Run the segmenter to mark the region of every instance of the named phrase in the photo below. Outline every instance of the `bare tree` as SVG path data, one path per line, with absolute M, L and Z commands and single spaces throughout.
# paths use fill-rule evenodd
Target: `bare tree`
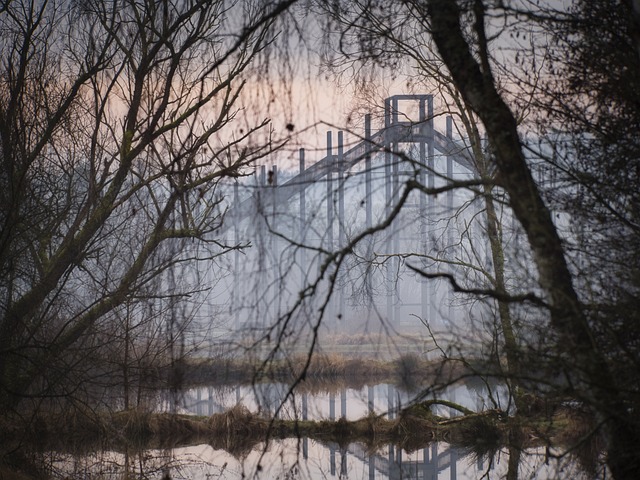
M 460 269 L 449 274 L 416 267 L 425 277 L 445 277 L 456 290 L 492 298 L 497 304 L 508 364 L 507 373 L 516 386 L 532 375 L 535 384 L 569 394 L 597 412 L 607 439 L 608 463 L 615 477 L 628 478 L 638 468 L 632 451 L 638 444 L 638 428 L 628 415 L 637 408 L 637 389 L 624 379 L 618 380 L 616 372 L 626 372 L 629 365 L 637 365 L 636 330 L 626 305 L 637 297 L 633 269 L 617 274 L 615 289 L 596 287 L 598 297 L 611 294 L 621 302 L 616 314 L 599 316 L 586 311 L 584 299 L 589 297 L 589 281 L 580 281 L 578 271 L 571 266 L 571 241 L 577 250 L 587 246 L 594 265 L 604 265 L 610 257 L 597 249 L 615 247 L 616 256 L 636 264 L 622 252 L 621 244 L 612 238 L 623 231 L 625 240 L 635 240 L 635 216 L 629 206 L 636 203 L 627 176 L 602 171 L 590 156 L 586 170 L 566 164 L 559 166 L 573 177 L 574 185 L 559 193 L 567 203 L 586 198 L 596 211 L 582 211 L 576 218 L 591 219 L 597 212 L 616 225 L 614 236 L 594 235 L 583 245 L 578 238 L 562 238 L 567 232 L 554 222 L 544 187 L 533 175 L 532 151 L 538 164 L 546 159 L 525 141 L 533 118 L 547 120 L 560 112 L 571 117 L 572 128 L 565 132 L 575 137 L 578 148 L 555 142 L 556 153 L 563 150 L 569 162 L 595 147 L 611 155 L 611 163 L 623 162 L 635 172 L 635 143 L 624 140 L 636 124 L 635 95 L 621 86 L 635 85 L 634 62 L 629 62 L 638 30 L 633 10 L 625 3 L 626 15 L 612 14 L 610 6 L 598 8 L 579 1 L 566 12 L 540 9 L 532 3 L 430 1 L 426 2 L 357 2 L 319 3 L 336 32 L 334 67 L 349 78 L 361 78 L 360 86 L 376 77 L 362 66 L 373 61 L 401 76 L 403 61 L 409 61 L 414 72 L 412 82 L 430 85 L 430 77 L 436 75 L 459 115 L 479 119 L 465 124 L 474 149 L 479 178 L 474 184 L 460 185 L 450 184 L 447 188 L 474 187 L 481 190 L 487 210 L 487 232 L 491 241 L 493 281 L 489 288 L 462 284 Z M 522 67 L 522 56 L 531 55 L 525 47 L 514 52 L 496 47 L 510 35 L 527 35 L 532 58 L 537 59 L 538 28 L 546 22 L 578 26 L 563 38 L 570 46 L 579 46 L 580 55 L 569 68 L 573 75 L 544 86 L 544 75 L 557 75 L 533 63 Z M 444 192 L 418 181 L 416 177 L 403 184 L 397 201 L 380 224 L 352 237 L 345 248 L 332 253 L 324 251 L 318 275 L 301 297 L 315 293 L 320 279 L 332 283 L 359 241 L 389 227 L 413 190 L 433 194 Z M 522 368 L 520 343 L 529 339 L 515 336 L 512 313 L 532 311 L 536 319 L 522 331 L 538 336 L 529 346 L 528 362 L 551 362 L 561 374 L 559 383 Z M 501 226 L 495 208 L 499 199 L 507 205 L 528 240 L 519 244 L 521 263 L 508 263 L 500 237 Z M 624 47 L 624 53 L 602 57 L 589 66 L 590 46 L 602 47 L 594 26 L 601 17 L 607 17 L 605 47 L 612 51 L 611 38 Z M 515 292 L 508 289 L 504 271 L 512 266 L 521 285 Z M 480 155 L 481 131 L 485 131 L 489 146 L 488 155 Z M 616 310 L 615 301 L 596 307 Z M 629 341 L 614 340 L 630 333 Z M 548 131 L 560 123 L 547 123 Z M 586 188 L 589 195 L 575 197 Z M 599 96 L 589 97 L 594 87 Z M 522 18 L 538 22 L 527 25 Z
M 413 271 L 433 279 L 447 277 L 447 271 L 454 271 L 458 279 L 456 287 L 459 291 L 476 290 L 481 286 L 490 295 L 483 298 L 492 304 L 500 339 L 496 344 L 495 358 L 506 358 L 504 376 L 521 410 L 526 410 L 526 405 L 521 404 L 524 391 L 520 384 L 520 342 L 517 333 L 511 305 L 519 292 L 514 288 L 516 283 L 509 275 L 517 266 L 513 261 L 508 265 L 506 239 L 511 237 L 509 212 L 504 203 L 504 193 L 495 178 L 496 172 L 491 161 L 491 153 L 484 140 L 483 128 L 477 116 L 465 103 L 438 55 L 430 35 L 430 23 L 427 17 L 419 15 L 419 7 L 408 1 L 389 5 L 384 2 L 344 2 L 345 8 L 339 8 L 317 1 L 318 7 L 326 19 L 328 53 L 325 57 L 328 66 L 338 78 L 356 85 L 356 97 L 361 90 L 363 102 L 371 98 L 370 83 L 388 74 L 404 78 L 411 89 L 432 92 L 440 97 L 443 107 L 437 115 L 452 115 L 455 120 L 454 124 L 461 139 L 460 150 L 468 152 L 474 175 L 481 186 L 470 190 L 472 201 L 464 204 L 458 212 L 449 212 L 451 226 L 459 215 L 466 215 L 466 222 L 479 227 L 488 244 L 488 257 L 480 253 L 481 238 L 473 238 L 468 244 L 464 238 L 471 229 L 461 229 L 461 237 L 432 238 L 430 248 L 423 252 L 411 251 L 399 253 Z M 421 164 L 415 155 L 411 160 L 416 171 L 438 176 L 441 181 L 451 182 L 452 190 L 456 190 L 454 178 L 446 178 L 451 172 L 436 172 L 428 162 Z M 417 173 L 415 180 L 428 190 L 429 185 L 423 173 Z M 467 207 L 479 209 L 478 214 L 466 212 Z M 505 209 L 508 220 L 504 223 Z M 470 281 L 461 282 L 463 277 Z
M 0 145 L 2 150 L 0 264 L 2 274 L 0 328 L 0 404 L 15 409 L 24 400 L 59 394 L 58 388 L 74 377 L 74 367 L 93 344 L 92 336 L 109 324 L 121 305 L 183 297 L 201 289 L 193 276 L 183 275 L 181 284 L 169 284 L 165 272 L 217 257 L 241 246 L 216 235 L 225 218 L 223 179 L 244 175 L 254 161 L 279 146 L 270 140 L 269 120 L 236 122 L 242 114 L 240 99 L 252 62 L 274 38 L 269 28 L 291 2 L 274 3 L 265 9 L 250 2 L 238 4 L 219 1 L 172 2 L 89 1 L 65 3 L 22 0 L 4 3 L 0 15 L 2 62 L 0 74 Z
M 627 418 L 628 413 L 622 390 L 616 383 L 610 365 L 594 339 L 594 332 L 588 322 L 574 285 L 573 276 L 568 266 L 562 242 L 525 159 L 514 114 L 497 91 L 489 59 L 486 26 L 486 4 L 477 0 L 466 14 L 471 18 L 465 24 L 463 12 L 457 4 L 445 1 L 431 0 L 425 13 L 431 17 L 433 36 L 442 57 L 465 100 L 483 121 L 495 154 L 495 164 L 500 176 L 501 183 L 509 195 L 509 202 L 526 233 L 538 271 L 538 280 L 549 306 L 550 324 L 558 335 L 555 346 L 562 353 L 572 357 L 573 368 L 571 372 L 577 390 L 600 415 L 608 438 L 608 464 L 616 478 L 632 478 L 638 467 L 634 449 L 640 440 L 637 428 Z M 468 27 L 473 33 L 477 58 L 473 56 L 469 40 L 465 38 L 461 25 Z

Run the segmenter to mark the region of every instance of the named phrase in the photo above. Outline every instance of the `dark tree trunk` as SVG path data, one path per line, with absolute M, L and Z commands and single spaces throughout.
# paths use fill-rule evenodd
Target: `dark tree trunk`
M 454 82 L 468 105 L 473 109 L 483 122 L 494 154 L 500 184 L 507 191 L 511 208 L 524 229 L 531 247 L 538 272 L 538 280 L 549 304 L 551 324 L 558 335 L 557 350 L 573 360 L 573 371 L 578 387 L 605 424 L 609 465 L 616 479 L 637 478 L 640 462 L 636 453 L 640 445 L 640 433 L 625 418 L 629 414 L 608 364 L 596 344 L 574 287 L 572 276 L 568 268 L 561 240 L 524 157 L 519 138 L 515 117 L 497 91 L 486 54 L 486 41 L 484 35 L 483 16 L 484 6 L 480 0 L 475 1 L 475 32 L 479 42 L 480 64 L 474 57 L 460 27 L 461 12 L 456 1 L 446 0 L 428 0 L 427 7 L 432 27 L 433 38 Z

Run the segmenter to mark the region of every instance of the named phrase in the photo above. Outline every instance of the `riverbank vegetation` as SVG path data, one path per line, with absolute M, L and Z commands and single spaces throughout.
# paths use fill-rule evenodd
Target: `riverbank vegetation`
M 185 372 L 183 378 L 184 386 L 222 384 L 236 385 L 272 381 L 280 381 L 288 383 L 298 378 L 304 373 L 305 381 L 299 384 L 298 389 L 309 383 L 338 382 L 352 385 L 386 383 L 413 385 L 421 385 L 439 383 L 444 384 L 468 376 L 474 376 L 479 369 L 486 373 L 489 367 L 479 360 L 475 364 L 475 372 L 472 361 L 459 362 L 455 361 L 444 362 L 440 359 L 430 360 L 419 354 L 410 353 L 401 356 L 394 360 L 384 360 L 367 357 L 338 355 L 340 354 L 315 355 L 305 369 L 306 355 L 293 355 L 285 359 L 265 361 L 239 358 L 195 359 L 185 361 L 181 368 Z M 500 375 L 497 367 L 494 374 Z
M 584 470 L 595 472 L 598 463 L 593 460 L 604 454 L 595 418 L 590 410 L 566 398 L 532 397 L 528 399 L 528 410 L 510 411 L 493 408 L 475 411 L 451 401 L 432 399 L 413 402 L 390 415 L 372 413 L 356 420 L 336 419 L 305 420 L 286 409 L 279 414 L 270 409 L 256 412 L 239 403 L 226 411 L 207 416 L 178 413 L 158 412 L 153 406 L 158 401 L 157 392 L 136 407 L 123 409 L 98 408 L 80 405 L 62 410 L 41 408 L 37 414 L 29 418 L 4 416 L 0 424 L 0 443 L 6 448 L 0 471 L 7 475 L 20 475 L 26 479 L 48 478 L 46 471 L 36 460 L 38 453 L 54 451 L 80 457 L 110 451 L 131 455 L 156 450 L 167 450 L 205 444 L 239 458 L 266 447 L 270 441 L 289 439 L 311 439 L 327 445 L 347 446 L 356 442 L 372 453 L 391 445 L 409 453 L 426 447 L 435 442 L 442 442 L 476 457 L 491 460 L 503 448 L 571 450 Z M 320 392 L 337 392 L 344 388 L 358 388 L 380 382 L 388 382 L 406 386 L 417 392 L 425 391 L 425 384 L 434 391 L 457 382 L 475 379 L 483 384 L 488 380 L 476 378 L 473 369 L 458 364 L 454 367 L 410 354 L 395 361 L 371 363 L 371 359 L 346 358 L 338 356 L 318 357 L 307 370 L 307 379 L 289 394 L 293 397 Z M 191 364 L 188 371 L 198 373 L 184 378 L 184 387 L 256 385 L 262 382 L 292 382 L 300 372 L 289 369 L 290 364 L 269 363 L 271 371 L 260 370 L 261 364 L 228 359 L 215 361 L 209 360 Z M 436 406 L 448 410 L 450 415 L 442 416 L 434 413 Z
M 443 442 L 490 461 L 496 452 L 505 447 L 524 449 L 543 448 L 562 449 L 580 444 L 581 448 L 574 452 L 587 469 L 594 467 L 589 461 L 601 453 L 598 437 L 591 436 L 595 421 L 594 417 L 580 408 L 558 405 L 551 415 L 537 415 L 526 418 L 509 416 L 500 410 L 473 412 L 452 402 L 432 400 L 417 403 L 400 411 L 394 419 L 372 414 L 357 420 L 315 421 L 295 419 L 285 420 L 256 414 L 239 404 L 225 412 L 206 417 L 130 410 L 103 414 L 76 411 L 70 416 L 40 416 L 34 420 L 32 435 L 27 442 L 19 428 L 3 420 L 1 436 L 6 445 L 19 446 L 11 440 L 21 438 L 21 447 L 6 457 L 0 470 L 4 475 L 23 475 L 19 478 L 46 478 L 24 452 L 45 452 L 51 450 L 79 455 L 108 451 L 132 453 L 158 449 L 170 449 L 195 445 L 207 444 L 218 450 L 224 450 L 239 458 L 256 449 L 264 448 L 269 441 L 287 439 L 312 439 L 322 443 L 343 446 L 358 442 L 370 453 L 391 445 L 409 452 L 424 448 L 434 442 Z M 454 417 L 435 416 L 431 409 L 435 405 L 443 405 L 457 412 Z M 581 460 L 585 450 L 589 453 Z

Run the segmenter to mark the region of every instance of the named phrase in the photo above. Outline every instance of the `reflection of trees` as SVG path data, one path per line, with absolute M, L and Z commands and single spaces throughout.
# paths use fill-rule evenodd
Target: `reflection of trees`
M 265 456 L 261 456 L 262 470 L 273 477 L 286 476 L 287 472 L 298 471 L 296 478 L 312 478 L 316 475 L 328 474 L 350 478 L 356 472 L 368 473 L 373 470 L 376 478 L 390 479 L 435 478 L 441 474 L 453 480 L 474 475 L 478 477 L 484 474 L 512 476 L 513 472 L 500 456 L 506 451 L 495 452 L 495 456 L 478 458 L 477 453 L 436 442 L 427 447 L 409 451 L 390 445 L 381 447 L 374 453 L 361 443 L 342 446 L 332 442 L 326 444 L 316 443 L 299 446 L 295 439 L 280 441 L 274 440 Z M 193 478 L 200 474 L 221 475 L 227 478 L 241 478 L 242 472 L 247 475 L 254 471 L 261 447 L 257 445 L 257 450 L 230 451 L 225 453 L 217 439 L 215 453 L 207 451 L 202 455 L 202 445 L 194 445 L 194 449 L 184 446 L 173 451 L 153 450 L 139 451 L 130 447 L 121 451 L 98 451 L 91 454 L 73 453 L 59 453 L 50 458 L 52 473 L 59 476 L 72 476 L 74 472 L 94 475 L 114 474 L 145 475 L 167 473 L 171 475 L 181 474 Z M 531 454 L 538 460 L 533 464 L 529 458 L 526 472 L 532 475 L 544 470 L 544 455 L 540 452 Z M 568 467 L 564 471 L 579 476 L 579 472 Z M 298 448 L 302 450 L 302 461 L 295 452 Z M 194 458 L 195 451 L 201 454 L 201 459 Z M 527 453 L 522 451 L 521 456 L 527 458 Z

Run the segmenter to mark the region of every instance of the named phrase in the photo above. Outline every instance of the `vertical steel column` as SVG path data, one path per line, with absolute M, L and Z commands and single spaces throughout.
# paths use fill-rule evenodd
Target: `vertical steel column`
M 326 211 L 327 219 L 326 242 L 326 250 L 330 252 L 333 251 L 334 246 L 333 227 L 334 214 L 333 203 L 333 171 L 334 167 L 332 141 L 332 131 L 327 131 L 327 159 L 328 167 L 326 177 L 327 190 L 326 191 Z M 334 320 L 333 304 L 332 299 L 329 299 L 326 310 L 327 318 Z
M 336 448 L 333 443 L 330 443 L 329 446 L 330 473 L 332 477 L 336 477 Z
M 433 442 L 431 446 L 431 452 L 432 464 L 436 478 L 439 472 L 439 464 L 438 451 L 438 447 L 437 442 Z
M 338 131 L 338 163 L 337 161 L 338 168 L 338 241 L 339 247 L 343 247 L 346 243 L 346 238 L 344 224 L 344 159 L 343 155 L 344 151 L 343 138 L 343 131 Z
M 433 95 L 428 95 L 427 102 L 428 140 L 428 163 L 427 182 L 428 188 L 434 188 L 435 184 L 434 180 L 435 178 L 434 172 L 435 166 L 435 139 L 434 112 Z M 437 317 L 437 313 L 435 297 L 437 292 L 438 280 L 432 280 L 430 286 L 429 314 L 431 325 L 434 325 Z M 431 218 L 435 210 L 435 196 L 430 196 L 428 204 L 428 218 Z
M 392 154 L 392 195 L 391 208 L 395 207 L 399 196 L 398 186 L 399 174 L 399 158 L 395 154 L 399 152 L 399 145 L 397 141 L 393 143 Z M 392 123 L 397 126 L 398 123 L 398 99 L 393 97 L 392 102 Z M 394 237 L 398 237 L 395 234 Z
M 391 139 L 391 133 L 392 119 L 395 118 L 392 111 L 391 98 L 385 100 L 385 129 L 384 133 L 385 165 L 384 171 L 385 179 L 385 217 L 389 217 L 392 207 L 391 172 L 391 164 L 392 160 L 391 153 L 392 144 Z M 393 324 L 393 281 L 392 277 L 393 271 L 391 259 L 387 259 L 386 264 L 387 303 L 386 307 L 387 311 L 387 321 Z M 386 253 L 390 254 L 391 250 L 393 230 L 393 223 L 388 230 L 386 243 L 387 251 Z
M 301 189 L 299 199 L 299 242 L 302 243 L 305 241 L 306 220 L 306 183 L 301 186 Z M 300 285 L 301 287 L 304 283 L 305 276 L 307 272 L 306 257 L 306 251 L 304 248 L 300 250 L 300 265 L 301 277 Z M 305 151 L 303 147 L 299 151 L 299 159 L 300 177 L 302 182 L 305 182 L 304 176 L 305 168 Z
M 263 303 L 268 296 L 270 282 L 267 275 L 266 262 L 267 251 L 266 244 L 266 232 L 265 223 L 266 221 L 265 200 L 266 169 L 265 165 L 261 165 L 258 189 L 258 210 L 260 218 L 258 218 L 258 244 L 264 251 L 258 253 L 258 283 L 255 288 L 256 300 L 255 305 L 260 305 L 261 299 Z M 265 326 L 269 321 L 267 311 L 263 312 L 257 312 L 255 321 L 258 327 Z M 265 286 L 267 286 L 265 290 L 261 291 Z
M 239 292 L 240 288 L 239 273 L 239 250 L 235 248 L 234 255 L 234 273 L 233 282 L 232 303 L 232 307 L 234 310 L 234 320 L 235 328 L 239 330 L 240 327 L 239 322 L 240 317 L 239 313 L 240 309 L 239 305 L 240 301 L 240 297 Z M 234 236 L 235 244 L 239 245 L 239 230 L 240 216 L 241 212 L 239 212 L 240 203 L 239 198 L 239 185 L 237 179 L 234 183 L 233 195 L 234 213 L 235 211 L 234 220 Z
M 339 248 L 343 248 L 346 244 L 344 201 L 344 146 L 343 131 L 338 131 L 338 155 L 337 159 L 338 173 L 338 244 Z M 340 285 L 337 291 L 339 295 L 339 309 L 338 314 L 344 316 L 345 305 L 344 290 Z M 336 333 L 339 327 L 338 317 L 336 317 Z
M 366 229 L 371 228 L 372 224 L 372 162 L 371 153 L 372 149 L 371 138 L 371 115 L 366 113 L 365 118 L 365 185 L 366 219 Z
M 430 453 L 430 448 L 426 446 L 423 450 L 423 465 L 422 478 L 426 480 L 437 480 L 437 472 L 435 472 L 431 464 L 429 453 Z
M 347 478 L 347 450 L 345 447 L 341 447 L 340 452 L 341 459 L 340 460 L 340 471 L 339 478 Z
M 394 476 L 390 476 L 390 478 L 401 478 L 401 470 L 395 458 L 395 449 L 393 444 L 390 444 L 388 448 L 388 461 L 390 472 L 394 472 Z
M 399 199 L 399 171 L 400 157 L 397 155 L 400 151 L 400 146 L 397 138 L 393 145 L 392 152 L 392 198 L 391 207 L 395 208 Z M 395 326 L 401 317 L 400 313 L 401 305 L 400 293 L 397 287 L 397 281 L 394 277 L 392 284 L 391 298 L 393 300 L 392 319 Z M 391 226 L 392 237 L 391 238 L 391 253 L 396 254 L 400 253 L 400 231 L 398 227 L 402 223 L 394 221 Z M 398 99 L 393 96 L 392 103 L 392 123 L 396 126 L 399 122 L 399 112 Z M 400 261 L 399 257 L 393 257 L 390 261 L 394 275 L 399 271 Z
M 458 457 L 457 450 L 453 448 L 449 448 L 450 470 L 450 480 L 457 480 L 457 465 Z
M 446 136 L 449 141 L 453 143 L 453 120 L 451 116 L 446 116 Z M 448 154 L 446 158 L 447 177 L 450 183 L 453 181 L 453 160 L 452 155 Z M 452 210 L 453 207 L 453 190 L 449 190 L 447 193 L 447 207 Z
M 393 98 L 392 96 L 392 124 L 398 124 L 399 120 L 398 113 L 398 98 L 394 96 Z
M 307 394 L 306 392 L 302 394 L 302 410 L 301 414 L 304 421 L 308 420 L 308 392 Z
M 476 467 L 478 471 L 484 471 L 484 461 L 483 456 L 479 455 L 476 462 Z
M 299 229 L 300 236 L 299 240 L 302 241 L 304 240 L 304 233 L 306 226 L 306 184 L 301 187 L 299 209 L 300 211 L 299 216 L 300 220 Z M 306 183 L 304 178 L 305 166 L 305 149 L 300 147 L 299 154 L 299 168 L 301 181 Z
M 364 119 L 365 123 L 364 127 L 365 131 L 365 209 L 366 207 L 365 221 L 366 229 L 370 229 L 372 226 L 372 153 L 371 132 L 371 114 L 366 114 Z M 367 249 L 366 258 L 370 260 L 373 253 L 373 240 L 370 236 L 366 241 Z M 365 280 L 365 286 L 367 294 L 370 294 L 372 290 L 372 283 L 371 275 L 367 272 Z M 369 304 L 369 308 L 373 307 Z M 371 297 L 371 302 L 373 301 Z
M 277 209 L 277 189 L 276 189 L 278 182 L 278 171 L 276 165 L 272 165 L 272 169 L 268 172 L 268 181 L 270 189 L 269 194 L 270 200 L 272 204 L 271 215 L 271 228 L 275 228 L 275 225 L 277 225 L 276 219 Z
M 261 234 L 264 226 L 264 222 L 266 215 L 265 208 L 265 195 L 266 173 L 266 166 L 261 164 L 260 168 L 260 172 L 258 189 L 258 210 L 263 216 L 263 218 L 259 219 L 260 224 L 260 228 Z
M 333 154 L 332 147 L 332 131 L 327 131 L 327 146 L 326 153 L 329 166 L 326 176 L 326 183 L 327 187 L 326 192 L 326 205 L 327 223 L 326 242 L 327 250 L 330 251 L 333 249 L 333 201 L 332 172 L 334 167 L 332 158 Z
M 447 242 L 450 253 L 449 257 L 453 261 L 454 230 L 455 222 L 450 222 L 447 235 Z M 452 155 L 448 154 L 446 160 L 447 176 L 448 182 L 452 183 L 454 181 L 453 176 L 453 160 Z M 451 116 L 446 116 L 446 137 L 452 144 L 453 140 L 453 120 Z M 454 292 L 450 287 L 448 297 L 449 302 L 448 309 L 448 319 L 451 324 L 453 321 L 453 308 Z M 453 218 L 453 199 L 454 193 L 452 189 L 447 192 L 447 215 Z
M 385 154 L 384 174 L 385 190 L 385 215 L 389 215 L 391 208 L 391 185 L 390 181 L 391 175 L 391 143 L 390 139 L 391 135 L 391 104 L 390 99 L 385 99 L 385 127 L 383 139 L 383 146 Z
M 271 269 L 273 276 L 271 280 L 272 288 L 270 298 L 272 309 L 273 319 L 278 318 L 280 307 L 281 296 L 278 293 L 278 289 L 277 282 L 285 280 L 279 278 L 279 265 L 280 261 L 279 242 L 279 237 L 268 232 L 269 238 L 269 246 L 272 256 L 272 262 Z M 272 169 L 269 173 L 269 177 L 270 197 L 272 205 L 271 214 L 270 228 L 276 230 L 278 225 L 277 218 L 278 170 L 276 165 L 272 165 Z
M 421 185 L 426 186 L 426 169 L 427 165 L 426 156 L 426 143 L 424 140 L 424 131 L 429 127 L 427 124 L 426 99 L 421 97 L 419 108 L 419 118 L 421 125 L 420 132 L 421 132 L 419 145 L 420 177 L 419 181 Z M 421 250 L 426 256 L 428 246 L 427 209 L 427 196 L 421 192 L 419 202 L 420 228 L 420 242 Z M 421 316 L 423 321 L 430 322 L 428 307 L 430 303 L 429 292 L 429 280 L 421 277 Z

